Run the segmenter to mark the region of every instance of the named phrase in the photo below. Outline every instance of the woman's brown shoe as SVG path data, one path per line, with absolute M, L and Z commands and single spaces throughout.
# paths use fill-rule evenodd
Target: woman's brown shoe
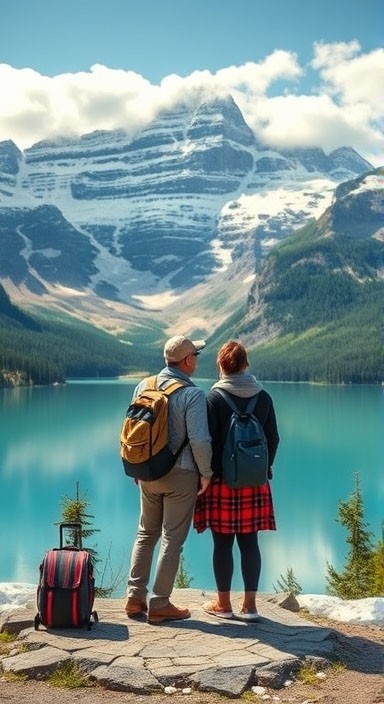
M 255 622 L 259 620 L 259 615 L 256 609 L 248 609 L 243 607 L 238 615 L 238 618 L 243 621 L 248 622 Z
M 216 617 L 227 619 L 233 619 L 233 614 L 232 609 L 226 609 L 222 607 L 218 601 L 214 600 L 213 601 L 204 603 L 202 607 L 205 612 L 211 615 L 218 616 Z

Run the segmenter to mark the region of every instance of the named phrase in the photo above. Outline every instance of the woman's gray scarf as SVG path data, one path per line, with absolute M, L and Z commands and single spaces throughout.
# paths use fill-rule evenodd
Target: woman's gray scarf
M 239 397 L 244 398 L 250 398 L 258 393 L 263 389 L 262 385 L 253 375 L 248 372 L 239 372 L 229 375 L 222 375 L 218 381 L 210 388 L 214 389 L 217 388 L 222 389 Z

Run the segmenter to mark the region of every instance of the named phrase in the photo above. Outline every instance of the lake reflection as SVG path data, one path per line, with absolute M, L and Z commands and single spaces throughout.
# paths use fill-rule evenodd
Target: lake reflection
M 60 516 L 60 504 L 63 496 L 75 497 L 76 481 L 80 481 L 80 492 L 89 500 L 94 526 L 101 530 L 91 541 L 103 559 L 110 554 L 114 575 L 121 569 L 125 578 L 138 518 L 138 493 L 136 485 L 124 475 L 119 455 L 119 431 L 135 382 L 72 382 L 62 387 L 4 390 L 0 394 L 0 470 L 1 474 L 0 517 L 0 581 L 37 582 L 38 566 L 46 549 L 57 545 L 57 522 Z M 381 535 L 384 486 L 383 471 L 383 390 L 377 386 L 338 387 L 269 383 L 265 386 L 274 398 L 281 438 L 272 485 L 278 530 L 260 534 L 263 562 L 260 591 L 271 591 L 279 578 L 291 566 L 305 592 L 324 592 L 327 560 L 339 569 L 345 560 L 345 530 L 336 522 L 338 502 L 349 497 L 354 487 L 354 472 L 359 471 L 366 518 L 377 540 Z M 197 535 L 191 530 L 184 552 L 186 566 L 196 588 L 213 589 L 210 534 Z M 233 589 L 241 589 L 241 578 L 234 579 Z M 198 383 L 208 390 L 211 380 L 202 380 Z

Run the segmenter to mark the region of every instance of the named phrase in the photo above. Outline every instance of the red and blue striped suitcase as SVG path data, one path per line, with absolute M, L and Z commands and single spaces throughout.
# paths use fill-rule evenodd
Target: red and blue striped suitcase
M 74 627 L 85 628 L 90 628 L 92 621 L 98 621 L 97 614 L 93 609 L 95 590 L 95 584 L 92 561 L 89 553 L 81 548 L 81 526 L 77 524 L 60 524 L 60 548 L 55 548 L 47 551 L 40 566 L 40 577 L 37 592 L 37 606 L 38 610 L 34 624 L 36 631 L 41 623 L 48 628 L 70 628 Z M 76 543 L 80 546 L 63 546 L 63 528 L 68 528 L 75 532 L 77 538 Z

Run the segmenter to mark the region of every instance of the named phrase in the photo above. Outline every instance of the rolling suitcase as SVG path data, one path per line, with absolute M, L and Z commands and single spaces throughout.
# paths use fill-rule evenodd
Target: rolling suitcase
M 81 547 L 81 524 L 63 523 L 60 526 L 60 547 L 52 549 L 47 551 L 40 566 L 40 577 L 37 592 L 37 606 L 38 610 L 34 622 L 35 630 L 38 630 L 40 623 L 49 628 L 70 628 L 74 627 L 90 629 L 92 622 L 98 622 L 97 612 L 93 610 L 95 591 L 95 582 L 93 572 L 93 566 L 90 554 Z M 65 529 L 70 529 L 76 537 L 76 546 L 64 546 L 63 535 Z

